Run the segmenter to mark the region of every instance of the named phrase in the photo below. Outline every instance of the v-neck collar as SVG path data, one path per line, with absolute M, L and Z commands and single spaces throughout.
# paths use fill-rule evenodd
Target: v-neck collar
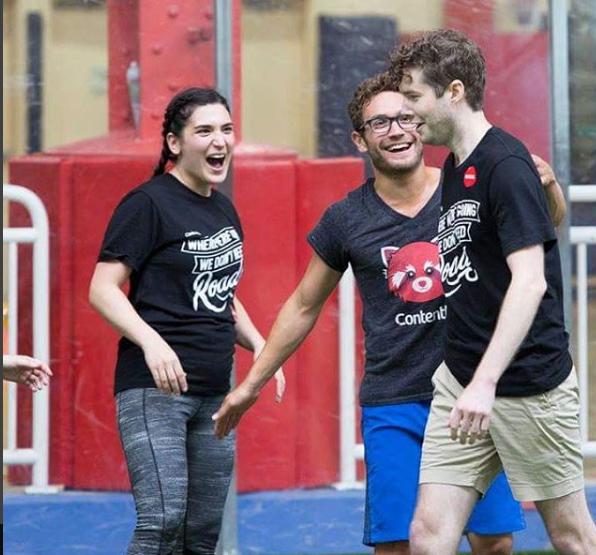
M 440 198 L 440 191 L 443 179 L 443 173 L 441 172 L 439 183 L 432 195 L 418 213 L 412 217 L 406 215 L 396 210 L 384 201 L 377 192 L 374 186 L 374 178 L 368 179 L 365 185 L 366 191 L 372 198 L 375 203 L 388 215 L 394 219 L 399 224 L 410 222 L 415 220 L 422 216 L 435 205 L 437 205 Z

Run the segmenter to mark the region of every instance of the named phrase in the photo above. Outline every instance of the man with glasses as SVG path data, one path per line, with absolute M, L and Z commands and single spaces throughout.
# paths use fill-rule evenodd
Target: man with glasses
M 256 399 L 259 392 L 275 371 L 298 347 L 313 327 L 324 303 L 349 265 L 353 267 L 362 300 L 366 350 L 365 373 L 360 390 L 367 476 L 364 544 L 375 547 L 376 554 L 408 553 L 408 531 L 416 500 L 422 439 L 433 391 L 431 376 L 443 359 L 442 344 L 446 309 L 444 303 L 436 238 L 440 209 L 440 169 L 425 167 L 421 142 L 416 134 L 412 113 L 402 111 L 404 98 L 385 74 L 364 81 L 358 88 L 348 108 L 354 129 L 352 139 L 358 151 L 370 158 L 375 176 L 328 209 L 307 238 L 314 251 L 312 259 L 298 287 L 281 309 L 263 351 L 242 384 L 227 396 L 216 416 L 216 433 L 221 436 L 227 434 Z M 468 526 L 469 538 L 476 554 L 510 554 L 512 546 L 511 532 L 525 527 L 521 507 L 513 500 L 506 479 L 502 475 L 480 503 Z M 554 195 L 561 194 L 548 165 L 539 160 Z
M 448 311 L 446 323 L 445 359 L 433 377 L 435 389 L 423 445 L 418 503 L 411 531 L 411 550 L 417 555 L 454 554 L 470 511 L 503 467 L 517 500 L 535 502 L 556 550 L 562 554 L 587 555 L 596 554 L 596 529 L 586 503 L 579 424 L 579 392 L 564 322 L 561 269 L 557 240 L 540 182 L 527 149 L 518 139 L 489 123 L 482 108 L 487 65 L 478 46 L 458 30 L 441 30 L 426 33 L 411 43 L 402 45 L 393 57 L 391 69 L 406 100 L 406 107 L 416 115 L 409 123 L 424 143 L 445 145 L 452 151 L 444 163 L 441 208 L 438 231 L 443 284 Z

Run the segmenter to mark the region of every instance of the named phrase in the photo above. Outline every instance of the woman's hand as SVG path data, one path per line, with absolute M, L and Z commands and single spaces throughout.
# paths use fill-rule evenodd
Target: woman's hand
M 285 392 L 286 386 L 286 381 L 284 373 L 282 368 L 280 367 L 276 372 L 274 376 L 276 383 L 276 393 L 275 402 L 281 403 Z
M 176 354 L 172 349 L 160 336 L 153 339 L 143 347 L 146 363 L 152 375 L 158 389 L 165 393 L 178 395 L 188 390 L 186 375 Z
M 277 403 L 281 403 L 285 392 L 286 386 L 286 381 L 282 366 L 276 372 L 274 376 L 276 383 L 276 393 L 275 400 Z M 256 360 L 265 346 L 265 342 L 261 340 L 254 348 L 253 361 L 257 361 Z

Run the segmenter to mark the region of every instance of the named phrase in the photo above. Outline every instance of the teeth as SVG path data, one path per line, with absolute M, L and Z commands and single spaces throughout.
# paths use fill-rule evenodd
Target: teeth
M 388 150 L 391 152 L 398 152 L 403 151 L 409 148 L 410 146 L 409 144 L 406 144 L 402 145 L 395 145 L 387 149 Z

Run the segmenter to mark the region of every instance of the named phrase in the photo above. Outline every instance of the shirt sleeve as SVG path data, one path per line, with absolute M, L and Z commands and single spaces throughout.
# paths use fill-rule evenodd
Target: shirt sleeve
M 98 258 L 99 261 L 120 260 L 135 271 L 139 270 L 156 247 L 159 227 L 159 215 L 154 204 L 148 195 L 138 190 L 127 195 L 116 208 L 107 228 Z
M 537 173 L 527 160 L 514 156 L 510 156 L 498 164 L 493 172 L 490 183 L 489 195 L 492 211 L 496 221 L 497 233 L 500 239 L 502 251 L 505 256 L 529 246 L 547 243 L 556 239 L 556 233 L 549 213 L 544 191 Z
M 345 246 L 345 237 L 338 220 L 339 216 L 337 208 L 331 205 L 326 211 L 318 223 L 310 233 L 307 238 L 310 245 L 326 264 L 334 270 L 342 273 L 347 269 L 349 262 L 349 254 Z

